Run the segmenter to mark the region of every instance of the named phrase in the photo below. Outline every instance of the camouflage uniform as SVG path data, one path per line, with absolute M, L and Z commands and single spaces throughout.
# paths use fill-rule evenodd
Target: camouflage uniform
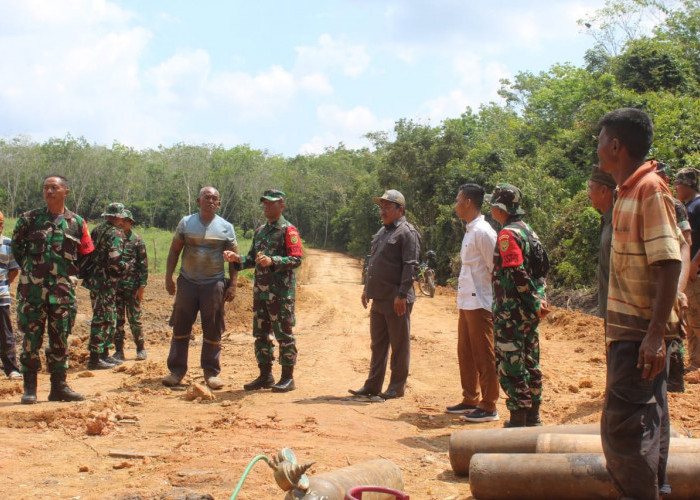
M 539 334 L 537 329 L 539 322 L 538 314 L 541 303 L 545 298 L 545 278 L 535 280 L 529 275 L 531 251 L 528 235 L 534 231 L 520 219 L 523 212 L 519 207 L 520 191 L 512 185 L 502 184 L 495 189 L 490 204 L 504 210 L 509 214 L 508 221 L 499 233 L 494 254 L 493 287 L 493 303 L 495 347 L 500 384 L 507 396 L 507 408 L 512 411 L 537 405 L 542 401 L 542 375 L 539 364 Z
M 129 263 L 129 270 L 118 280 L 116 296 L 116 331 L 114 339 L 118 349 L 124 343 L 126 318 L 128 318 L 129 324 L 135 345 L 139 349 L 143 348 L 145 340 L 142 330 L 141 317 L 141 304 L 134 294 L 138 289 L 146 286 L 148 277 L 148 261 L 145 243 L 141 237 L 129 230 L 125 237 L 125 243 L 123 259 Z
M 107 220 L 94 228 L 91 234 L 92 239 L 95 243 L 96 268 L 92 275 L 83 280 L 82 285 L 90 290 L 90 296 L 93 308 L 93 314 L 90 331 L 89 352 L 101 353 L 111 347 L 114 336 L 116 321 L 116 296 L 118 279 L 129 269 L 129 263 L 123 260 L 125 237 L 122 231 L 111 222 Z M 112 203 L 102 215 L 119 217 L 124 210 L 124 206 L 120 203 Z
M 18 327 L 24 334 L 23 348 L 20 358 L 22 373 L 35 373 L 41 370 L 39 351 L 42 345 L 44 330 L 47 324 L 49 344 L 46 350 L 47 369 L 52 373 L 65 373 L 68 366 L 68 347 L 67 338 L 70 333 L 75 302 L 75 287 L 72 279 L 78 274 L 78 257 L 92 252 L 93 246 L 85 221 L 78 215 L 68 210 L 57 216 L 52 215 L 45 207 L 24 213 L 17 222 L 12 239 L 12 250 L 16 260 L 22 269 L 17 288 L 18 308 Z
M 295 323 L 294 308 L 295 288 L 296 284 L 295 269 L 301 265 L 303 255 L 301 242 L 298 230 L 282 216 L 273 223 L 268 222 L 256 229 L 253 242 L 247 256 L 241 256 L 240 269 L 255 267 L 253 298 L 254 317 L 253 332 L 255 339 L 255 355 L 259 365 L 271 365 L 274 360 L 274 345 L 272 341 L 275 337 L 280 347 L 280 365 L 285 366 L 294 366 L 296 362 L 297 350 L 292 328 Z M 256 265 L 255 258 L 260 253 L 272 257 L 273 265 L 265 268 Z

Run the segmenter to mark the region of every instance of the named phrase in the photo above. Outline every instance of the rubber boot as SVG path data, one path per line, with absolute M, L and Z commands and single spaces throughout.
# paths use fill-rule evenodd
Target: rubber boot
M 115 351 L 112 357 L 114 359 L 121 362 L 125 361 L 125 356 L 123 348 L 124 344 L 123 340 L 119 341 L 115 341 Z
M 539 410 L 541 402 L 539 401 L 533 401 L 531 408 L 528 409 L 526 421 L 526 426 L 528 427 L 539 426 L 543 426 L 540 417 Z
M 109 350 L 106 346 L 103 351 L 100 355 L 100 359 L 114 366 L 117 366 L 123 364 L 123 361 L 121 361 L 109 355 Z
M 89 360 L 86 366 L 87 370 L 104 370 L 114 368 L 115 365 L 109 363 L 100 358 L 100 353 L 90 351 L 90 355 Z
M 282 366 L 282 374 L 280 380 L 275 384 L 271 386 L 272 392 L 287 392 L 295 390 L 295 385 L 293 377 L 294 366 Z
M 520 409 L 510 411 L 510 419 L 504 423 L 504 427 L 508 428 L 521 427 L 526 427 L 527 424 L 528 408 L 518 408 Z
M 51 373 L 51 389 L 48 398 L 49 401 L 62 401 L 66 402 L 77 401 L 82 401 L 85 399 L 84 395 L 73 391 L 66 383 L 66 372 Z
M 23 375 L 24 395 L 21 398 L 21 404 L 34 404 L 37 402 L 37 398 L 36 394 L 37 390 L 37 372 L 26 372 Z
M 256 379 L 249 383 L 243 386 L 246 391 L 250 391 L 255 390 L 264 389 L 272 387 L 274 383 L 274 379 L 271 372 L 272 368 L 271 364 L 259 364 L 260 375 Z

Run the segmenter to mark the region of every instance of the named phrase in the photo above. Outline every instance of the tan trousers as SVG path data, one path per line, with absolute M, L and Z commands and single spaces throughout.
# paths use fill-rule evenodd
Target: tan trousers
M 700 368 L 700 276 L 694 281 L 689 281 L 685 291 L 688 301 L 688 309 L 686 312 L 686 318 L 688 323 L 687 334 L 687 345 L 688 361 L 687 365 L 689 369 L 694 370 Z
M 463 404 L 477 405 L 485 411 L 492 412 L 496 410 L 496 402 L 499 396 L 499 385 L 495 359 L 494 346 L 493 319 L 491 311 L 485 309 L 465 310 L 460 309 L 458 324 L 458 356 L 461 384 L 463 391 Z

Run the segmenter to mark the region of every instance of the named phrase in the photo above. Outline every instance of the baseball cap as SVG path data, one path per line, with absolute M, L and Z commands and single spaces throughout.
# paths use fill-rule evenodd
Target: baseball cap
M 123 212 L 123 218 L 131 220 L 134 224 L 136 223 L 135 219 L 134 219 L 131 211 L 127 209 L 126 208 Z
M 107 216 L 111 216 L 119 218 L 123 218 L 124 214 L 125 208 L 123 204 L 118 202 L 114 202 L 109 204 L 105 210 L 101 215 L 103 217 Z
M 402 193 L 397 190 L 386 190 L 381 197 L 374 197 L 373 202 L 378 204 L 382 200 L 386 200 L 395 203 L 400 206 L 405 207 L 405 199 Z
M 692 167 L 687 167 L 682 169 L 677 173 L 675 178 L 674 183 L 681 184 L 691 188 L 697 191 L 700 190 L 699 186 L 700 176 L 700 171 Z

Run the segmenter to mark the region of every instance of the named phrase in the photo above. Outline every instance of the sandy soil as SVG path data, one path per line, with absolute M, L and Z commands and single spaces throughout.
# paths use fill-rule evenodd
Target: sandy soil
M 79 319 L 72 340 L 70 386 L 88 397 L 81 403 L 48 403 L 49 376 L 43 372 L 39 379 L 39 405 L 20 405 L 21 383 L 0 379 L 0 471 L 2 499 L 67 498 L 94 499 L 183 498 L 187 492 L 222 499 L 230 497 L 247 464 L 258 454 L 274 455 L 285 445 L 292 448 L 301 462 L 315 461 L 311 475 L 381 457 L 394 461 L 403 471 L 406 492 L 416 499 L 471 499 L 468 479 L 453 474 L 447 453 L 450 434 L 461 429 L 501 427 L 508 413 L 502 401 L 498 405 L 502 421 L 470 425 L 443 411 L 446 405 L 460 402 L 456 348 L 455 292 L 440 288 L 434 298 L 419 298 L 413 310 L 412 363 L 406 397 L 381 403 L 365 403 L 347 400 L 347 389 L 361 387 L 369 364 L 368 312 L 361 307 L 360 263 L 341 254 L 310 250 L 299 277 L 296 331 L 300 353 L 295 377 L 298 390 L 283 394 L 242 391 L 242 385 L 257 376 L 251 336 L 251 285 L 241 282 L 235 302 L 228 307 L 222 359 L 225 388 L 215 392 L 215 400 L 187 399 L 187 384 L 203 381 L 197 362 L 201 345 L 201 330 L 195 328 L 196 339 L 191 347 L 190 371 L 182 387 L 168 390 L 159 381 L 165 374 L 170 332 L 167 322 L 173 300 L 165 293 L 162 276 L 152 277 L 145 295 L 145 327 L 149 360 L 136 363 L 131 342 L 124 367 L 109 371 L 85 371 L 88 297 L 81 291 Z M 541 356 L 545 387 L 542 415 L 546 424 L 598 422 L 604 388 L 604 361 L 602 321 L 586 314 L 557 308 L 541 326 Z M 686 394 L 670 395 L 672 425 L 700 435 L 700 393 L 697 374 L 689 374 Z M 253 468 L 240 493 L 239 499 L 283 498 L 268 468 L 260 462 Z M 155 455 L 136 458 L 112 457 L 114 450 Z

